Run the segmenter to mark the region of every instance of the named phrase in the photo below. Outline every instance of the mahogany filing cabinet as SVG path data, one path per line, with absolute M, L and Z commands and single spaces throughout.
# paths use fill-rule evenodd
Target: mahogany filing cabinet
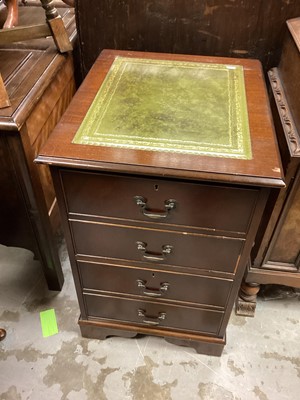
M 50 166 L 64 228 L 80 309 L 79 325 L 83 336 L 102 339 L 112 335 L 132 337 L 139 333 L 160 336 L 173 343 L 194 347 L 200 353 L 220 355 L 225 344 L 226 328 L 269 193 L 284 185 L 261 67 L 258 61 L 207 57 L 104 50 L 99 57 L 36 161 Z

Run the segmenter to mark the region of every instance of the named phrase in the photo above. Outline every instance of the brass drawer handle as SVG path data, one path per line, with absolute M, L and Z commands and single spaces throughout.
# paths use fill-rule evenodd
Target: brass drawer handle
M 165 210 L 161 211 L 152 211 L 148 208 L 147 207 L 147 199 L 141 196 L 134 196 L 135 201 L 138 206 L 140 206 L 141 211 L 143 214 L 145 216 L 152 219 L 163 219 L 167 217 L 172 209 L 175 209 L 176 205 L 176 200 L 172 199 L 165 200 L 164 204 Z
M 151 297 L 160 297 L 164 295 L 168 291 L 170 286 L 169 283 L 161 283 L 160 288 L 157 289 L 153 288 L 148 288 L 146 285 L 146 281 L 145 281 L 138 279 L 137 281 L 137 285 L 143 295 Z
M 162 253 L 156 253 L 147 251 L 147 243 L 139 241 L 136 242 L 137 246 L 137 249 L 143 253 L 142 256 L 146 261 L 157 262 L 161 261 L 165 261 L 167 255 L 171 254 L 172 250 L 173 250 L 173 246 L 169 245 L 163 245 L 162 248 Z
M 159 325 L 160 322 L 166 319 L 166 313 L 164 312 L 160 312 L 157 317 L 153 316 L 150 316 L 146 315 L 146 311 L 141 309 L 138 309 L 138 317 L 143 319 L 143 323 L 150 325 L 155 326 Z

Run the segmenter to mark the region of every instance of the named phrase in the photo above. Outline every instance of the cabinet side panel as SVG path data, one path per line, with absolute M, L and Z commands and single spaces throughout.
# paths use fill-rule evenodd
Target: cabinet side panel
M 290 195 L 289 202 L 289 207 L 285 207 L 282 225 L 280 231 L 270 255 L 270 261 L 277 262 L 296 264 L 297 260 L 299 256 L 300 248 L 300 169 L 293 189 L 294 193 Z

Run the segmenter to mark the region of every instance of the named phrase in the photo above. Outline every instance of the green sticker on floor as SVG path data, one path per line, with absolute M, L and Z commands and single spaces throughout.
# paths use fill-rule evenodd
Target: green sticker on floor
M 58 333 L 57 321 L 56 320 L 55 310 L 54 309 L 50 309 L 39 313 L 40 314 L 40 318 L 43 336 L 44 337 L 48 337 L 54 335 Z

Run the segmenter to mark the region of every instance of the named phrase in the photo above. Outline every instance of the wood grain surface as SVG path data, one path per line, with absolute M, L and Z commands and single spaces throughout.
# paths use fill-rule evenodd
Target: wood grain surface
M 38 161 L 67 165 L 71 164 L 88 168 L 99 168 L 119 172 L 123 171 L 150 174 L 153 169 L 161 176 L 180 176 L 190 179 L 207 179 L 217 181 L 221 181 L 252 184 L 262 184 L 268 186 L 283 186 L 281 165 L 278 153 L 277 146 L 262 69 L 259 61 L 228 58 L 193 56 L 153 53 L 106 50 L 99 57 L 85 80 L 77 92 L 64 116 L 38 157 Z M 154 59 L 160 59 L 215 63 L 225 63 L 243 65 L 253 159 L 249 160 L 226 159 L 218 157 L 212 157 L 181 154 L 171 154 L 164 152 L 155 152 L 73 144 L 72 140 L 101 85 L 114 60 L 117 55 L 123 55 L 127 57 L 148 57 Z

